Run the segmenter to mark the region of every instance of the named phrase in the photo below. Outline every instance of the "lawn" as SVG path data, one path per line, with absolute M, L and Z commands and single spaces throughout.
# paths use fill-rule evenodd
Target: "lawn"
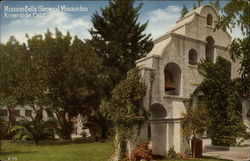
M 2 161 L 7 160 L 27 161 L 107 161 L 110 155 L 111 149 L 112 149 L 112 145 L 110 142 L 104 143 L 99 142 L 95 143 L 69 144 L 67 145 L 44 145 L 36 146 L 32 144 L 16 143 L 7 142 L 5 141 L 2 145 L 2 152 L 0 156 L 0 161 L 2 158 Z
M 85 143 L 78 144 L 74 143 L 65 145 L 42 145 L 36 146 L 32 144 L 28 143 L 16 143 L 4 141 L 2 145 L 2 152 L 0 156 L 0 160 L 5 161 L 107 161 L 110 156 L 112 149 L 112 143 L 108 142 Z M 222 161 L 222 160 L 210 158 L 204 158 L 202 159 L 180 159 L 160 160 L 163 161 Z
M 217 159 L 209 157 L 204 157 L 202 158 L 196 158 L 182 159 L 175 159 L 161 160 L 162 161 L 228 161 L 230 160 L 218 159 Z

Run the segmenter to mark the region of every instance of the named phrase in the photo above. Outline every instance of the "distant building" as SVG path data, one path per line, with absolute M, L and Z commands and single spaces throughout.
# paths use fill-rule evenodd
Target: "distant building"
M 0 117 L 4 120 L 8 122 L 10 124 L 15 124 L 21 120 L 25 118 L 25 119 L 30 120 L 31 120 L 31 117 L 35 117 L 36 116 L 36 112 L 31 107 L 27 106 L 23 107 L 8 108 L 4 107 L 0 109 Z M 49 111 L 43 110 L 37 111 L 40 112 L 41 112 L 43 117 L 46 119 L 44 120 L 46 120 L 53 117 L 53 113 Z

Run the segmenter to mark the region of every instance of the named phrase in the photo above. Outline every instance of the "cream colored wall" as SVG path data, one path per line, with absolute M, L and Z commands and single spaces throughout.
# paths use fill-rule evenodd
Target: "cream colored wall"
M 138 67 L 140 67 L 143 80 L 147 86 L 147 93 L 143 103 L 144 103 L 144 108 L 149 111 L 150 105 L 158 103 L 164 106 L 167 112 L 166 123 L 166 146 L 166 152 L 170 147 L 174 146 L 177 152 L 181 152 L 181 141 L 180 122 L 174 120 L 177 119 L 181 119 L 183 111 L 185 112 L 184 100 L 190 97 L 190 95 L 203 80 L 203 76 L 197 71 L 197 65 L 190 65 L 188 62 L 188 54 L 191 49 L 195 49 L 198 54 L 198 62 L 206 57 L 205 56 L 206 37 L 211 36 L 215 41 L 214 62 L 217 56 L 221 56 L 232 62 L 232 79 L 238 76 L 237 69 L 240 67 L 238 62 L 235 63 L 230 60 L 230 56 L 226 48 L 231 41 L 231 38 L 229 34 L 218 30 L 214 31 L 214 27 L 218 19 L 216 12 L 212 6 L 204 6 L 189 13 L 179 20 L 174 28 L 166 34 L 155 40 L 155 45 L 151 52 L 146 57 L 136 61 Z M 172 62 L 177 63 L 181 70 L 181 85 L 180 95 L 176 96 L 165 94 L 165 87 L 164 70 L 167 64 Z M 209 12 L 213 16 L 213 26 L 208 26 L 206 17 Z M 155 72 L 152 88 L 150 88 L 150 74 L 153 70 Z M 143 130 L 145 134 L 144 137 L 147 137 L 147 126 Z M 150 98 L 149 89 L 152 89 L 152 97 Z

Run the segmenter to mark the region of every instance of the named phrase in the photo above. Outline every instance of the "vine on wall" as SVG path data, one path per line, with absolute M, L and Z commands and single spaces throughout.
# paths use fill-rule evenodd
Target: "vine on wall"
M 141 82 L 141 77 L 138 68 L 134 68 L 129 71 L 126 79 L 121 81 L 115 88 L 112 93 L 113 109 L 111 109 L 112 113 L 112 119 L 114 123 L 117 132 L 118 138 L 119 150 L 120 148 L 119 155 L 119 160 L 123 160 L 126 156 L 127 150 L 127 141 L 132 134 L 133 128 L 133 126 L 137 123 L 141 121 L 141 117 L 138 117 L 142 106 L 141 105 L 143 99 L 146 93 L 146 88 L 145 84 Z

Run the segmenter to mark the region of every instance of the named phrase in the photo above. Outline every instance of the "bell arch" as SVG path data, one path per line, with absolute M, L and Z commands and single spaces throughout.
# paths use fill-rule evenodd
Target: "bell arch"
M 150 107 L 151 115 L 152 119 L 159 118 L 163 118 L 167 117 L 167 112 L 163 105 L 162 105 L 158 103 L 155 104 L 154 104 Z
M 206 39 L 205 53 L 206 59 L 206 60 L 210 62 L 214 62 L 214 46 L 215 42 L 213 38 L 210 36 L 209 35 Z
M 180 95 L 181 78 L 181 70 L 178 64 L 171 62 L 172 63 L 168 63 L 165 67 L 164 72 L 165 84 L 164 88 L 165 86 L 165 92 L 170 95 Z

